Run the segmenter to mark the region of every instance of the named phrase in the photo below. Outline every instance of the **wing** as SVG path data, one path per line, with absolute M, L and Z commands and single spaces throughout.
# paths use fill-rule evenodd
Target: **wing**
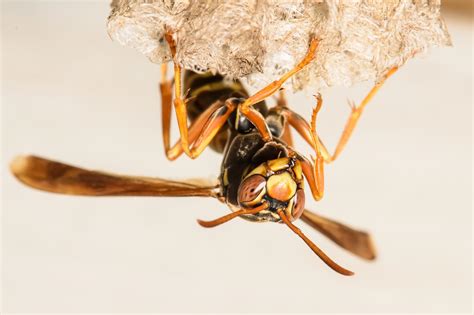
M 10 167 L 13 174 L 23 183 L 37 189 L 56 193 L 73 195 L 94 196 L 183 196 L 218 197 L 217 186 L 210 184 L 198 183 L 195 179 L 192 183 L 173 181 L 157 178 L 116 175 L 97 171 L 92 171 L 34 156 L 19 156 L 12 162 Z
M 355 230 L 342 224 L 318 215 L 307 210 L 304 210 L 301 219 L 308 224 L 326 236 L 340 246 L 345 249 L 364 259 L 371 260 L 376 259 L 376 251 L 371 236 L 366 232 Z

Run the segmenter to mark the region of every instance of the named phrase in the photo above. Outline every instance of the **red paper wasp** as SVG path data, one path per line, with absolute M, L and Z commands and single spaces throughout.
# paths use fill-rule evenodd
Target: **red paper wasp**
M 384 81 L 378 83 L 358 107 L 354 107 L 334 154 L 330 155 L 316 133 L 316 117 L 323 103 L 319 95 L 310 124 L 287 106 L 282 93 L 275 107 L 268 109 L 264 100 L 279 90 L 284 82 L 314 59 L 318 40 L 312 40 L 307 55 L 297 66 L 278 80 L 251 96 L 246 91 L 240 81 L 226 82 L 221 75 L 199 74 L 187 71 L 184 77 L 184 84 L 191 94 L 189 99 L 183 98 L 181 84 L 181 67 L 174 62 L 174 79 L 175 99 L 171 98 L 173 82 L 166 80 L 166 67 L 162 67 L 163 79 L 161 85 L 163 138 L 167 157 L 172 160 L 184 153 L 195 159 L 208 145 L 224 155 L 218 185 L 209 185 L 183 181 L 174 181 L 156 178 L 123 176 L 87 170 L 33 156 L 19 157 L 12 164 L 11 170 L 20 181 L 35 188 L 56 193 L 93 196 L 189 196 L 212 197 L 228 205 L 232 213 L 211 221 L 197 220 L 203 227 L 214 227 L 239 216 L 250 221 L 267 221 L 283 223 L 304 240 L 307 245 L 331 268 L 344 275 L 354 274 L 333 261 L 291 222 L 300 218 L 345 249 L 365 259 L 375 259 L 375 251 L 369 235 L 303 209 L 305 200 L 303 177 L 307 179 L 313 197 L 318 201 L 322 198 L 324 190 L 324 163 L 333 162 L 345 145 L 364 107 Z M 311 161 L 293 149 L 290 127 L 294 128 L 315 151 L 316 157 Z M 174 103 L 181 138 L 174 146 L 170 147 L 170 130 L 171 108 Z M 166 36 L 174 59 L 177 47 L 169 31 Z M 397 69 L 392 69 L 386 76 L 390 75 Z M 187 125 L 188 118 L 192 123 L 191 127 Z

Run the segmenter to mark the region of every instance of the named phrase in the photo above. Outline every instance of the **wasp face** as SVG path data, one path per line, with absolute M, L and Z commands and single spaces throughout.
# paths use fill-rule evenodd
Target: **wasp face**
M 239 186 L 238 197 L 239 204 L 243 207 L 248 208 L 256 207 L 265 201 L 269 204 L 268 210 L 263 210 L 257 214 L 261 220 L 276 221 L 280 221 L 280 217 L 276 213 L 278 209 L 283 209 L 287 217 L 292 221 L 298 219 L 301 215 L 304 209 L 305 197 L 303 187 L 303 182 L 302 169 L 299 161 L 293 158 L 285 157 L 263 163 L 254 169 L 247 175 Z

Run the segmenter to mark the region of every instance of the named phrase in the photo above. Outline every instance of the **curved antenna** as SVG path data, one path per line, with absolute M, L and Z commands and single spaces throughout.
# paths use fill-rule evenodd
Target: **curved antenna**
M 248 209 L 246 208 L 236 211 L 211 221 L 206 221 L 198 219 L 197 221 L 199 225 L 206 228 L 210 228 L 215 227 L 231 220 L 237 217 L 242 215 L 255 214 L 263 210 L 264 210 L 268 209 L 269 205 L 265 200 L 261 205 L 255 208 Z
M 292 224 L 281 209 L 278 209 L 277 212 L 280 217 L 284 223 L 306 243 L 318 257 L 320 257 L 323 262 L 327 264 L 330 268 L 339 273 L 346 276 L 350 276 L 354 274 L 353 272 L 342 267 L 335 262 L 330 258 L 318 247 L 308 238 L 302 233 L 300 229 Z

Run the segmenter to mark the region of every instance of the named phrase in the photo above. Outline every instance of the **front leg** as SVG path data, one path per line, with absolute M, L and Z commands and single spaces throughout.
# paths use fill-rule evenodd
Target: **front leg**
M 316 139 L 317 135 L 312 130 L 312 124 L 315 128 L 315 122 L 317 114 L 321 107 L 322 103 L 319 97 L 318 102 L 313 112 L 311 125 L 302 117 L 287 107 L 283 107 L 284 103 L 279 103 L 275 110 L 286 118 L 285 128 L 285 132 L 290 131 L 288 127 L 289 126 L 293 127 L 311 147 L 314 151 L 316 156 L 312 162 L 292 149 L 290 145 L 288 148 L 290 156 L 297 159 L 300 162 L 304 176 L 307 180 L 311 190 L 313 198 L 318 201 L 322 199 L 324 192 L 324 157 L 321 151 L 321 147 Z
M 251 106 L 247 107 L 245 107 L 241 103 L 238 108 L 238 109 L 254 126 L 259 132 L 261 135 L 264 141 L 271 141 L 272 137 L 271 132 L 262 114 L 255 109 Z
M 293 151 L 290 153 L 294 155 L 301 164 L 302 170 L 305 177 L 308 182 L 313 198 L 317 201 L 322 200 L 324 193 L 324 161 L 321 156 L 317 156 L 314 161 L 314 163 L 310 161 L 305 157 Z

